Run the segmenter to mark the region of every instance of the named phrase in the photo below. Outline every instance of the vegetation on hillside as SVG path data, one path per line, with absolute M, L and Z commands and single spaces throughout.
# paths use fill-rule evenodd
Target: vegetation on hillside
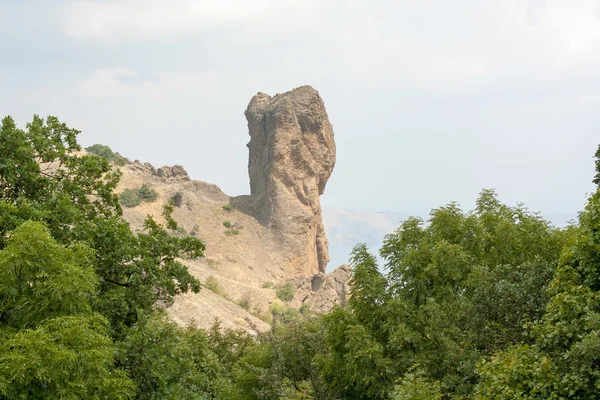
M 84 149 L 89 153 L 101 157 L 119 166 L 122 166 L 129 162 L 129 160 L 118 153 L 116 153 L 108 146 L 100 144 L 95 144 Z
M 144 202 L 151 202 L 155 201 L 158 197 L 158 193 L 153 189 L 146 184 L 142 184 L 140 187 L 132 189 L 126 188 L 119 196 L 119 200 L 121 204 L 126 207 L 135 207 Z
M 0 399 L 34 398 L 181 399 L 589 399 L 597 398 L 600 376 L 600 189 L 591 195 L 577 225 L 560 230 L 523 206 L 503 205 L 493 190 L 481 191 L 474 210 L 464 211 L 455 202 L 433 210 L 427 221 L 410 217 L 386 238 L 380 253 L 383 265 L 362 244 L 355 247 L 351 261 L 353 275 L 350 301 L 324 316 L 274 303 L 271 308 L 272 330 L 256 336 L 220 328 L 218 321 L 210 331 L 177 328 L 156 306 L 158 301 L 170 302 L 177 293 L 200 290 L 201 284 L 179 260 L 203 256 L 204 243 L 195 237 L 178 235 L 171 204 L 164 207 L 165 226 L 147 217 L 144 232 L 136 235 L 122 217 L 116 188 L 120 175 L 103 156 L 76 156 L 78 133 L 53 117 L 35 118 L 22 130 L 7 116 L 0 125 Z M 249 293 L 237 300 L 244 308 L 253 308 Z M 277 295 L 286 301 L 290 289 L 285 285 L 277 289 Z M 204 286 L 218 292 L 218 282 L 210 276 Z M 596 172 L 600 177 L 600 146 Z

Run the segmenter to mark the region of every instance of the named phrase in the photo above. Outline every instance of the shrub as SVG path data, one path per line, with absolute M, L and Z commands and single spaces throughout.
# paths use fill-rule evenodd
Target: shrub
M 279 287 L 276 292 L 276 296 L 280 299 L 285 302 L 288 302 L 292 300 L 294 296 L 294 288 L 291 283 L 287 283 Z
M 138 205 L 142 202 L 151 202 L 156 200 L 158 196 L 157 192 L 146 184 L 142 184 L 140 187 L 133 189 L 126 189 L 119 195 L 121 204 L 127 207 L 134 207 Z
M 205 287 L 210 290 L 216 294 L 225 298 L 229 298 L 226 292 L 220 286 L 217 279 L 213 276 L 212 275 L 208 277 L 207 276 L 205 283 Z
M 239 235 L 240 231 L 239 230 L 234 228 L 230 228 L 225 231 L 226 236 Z
M 277 320 L 281 323 L 286 324 L 293 321 L 299 319 L 300 315 L 299 311 L 294 308 L 279 304 L 273 303 L 270 308 L 273 320 Z
M 142 200 L 138 194 L 137 191 L 130 189 L 125 189 L 119 196 L 120 203 L 124 206 L 127 207 L 134 207 L 138 206 L 141 202 Z
M 308 303 L 303 303 L 299 309 L 299 312 L 303 315 L 308 315 L 312 311 Z
M 264 282 L 261 286 L 261 288 L 270 289 L 275 287 L 275 284 L 276 283 L 268 281 L 270 282 Z
M 232 223 L 229 221 L 224 221 L 223 224 L 223 226 L 227 227 L 225 228 L 230 228 L 232 227 Z
M 212 275 L 208 277 L 205 282 L 205 287 L 210 290 L 214 292 L 216 292 L 219 288 L 218 282 L 216 278 Z
M 114 152 L 109 146 L 99 144 L 95 144 L 84 149 L 91 154 L 101 157 L 117 165 L 122 166 L 126 164 L 129 160 L 119 154 Z
M 228 212 L 231 212 L 233 210 L 233 206 L 229 203 L 223 206 L 223 209 Z
M 267 311 L 263 312 L 263 309 L 259 306 L 254 305 L 250 313 L 250 314 L 263 321 L 269 324 L 271 324 L 272 320 L 272 316 L 271 312 Z
M 250 292 L 245 292 L 242 296 L 237 302 L 238 306 L 239 305 L 246 310 L 250 310 L 252 303 L 252 297 Z
M 158 197 L 158 194 L 154 189 L 150 188 L 147 184 L 143 184 L 137 189 L 137 193 L 142 200 L 142 201 L 149 202 L 155 201 Z

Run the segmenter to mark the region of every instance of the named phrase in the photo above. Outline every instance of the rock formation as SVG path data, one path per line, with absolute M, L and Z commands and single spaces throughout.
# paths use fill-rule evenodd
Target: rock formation
M 349 298 L 350 290 L 349 283 L 351 279 L 351 271 L 349 265 L 342 265 L 329 274 L 319 273 L 311 277 L 294 280 L 295 289 L 295 299 L 304 305 L 308 305 L 313 311 L 320 312 L 328 312 L 338 305 L 344 305 Z
M 253 216 L 262 224 L 268 227 L 279 237 L 282 249 L 288 256 L 286 264 L 292 275 L 310 276 L 324 271 L 329 260 L 328 245 L 323 224 L 319 197 L 323 192 L 334 167 L 336 153 L 333 130 L 328 118 L 323 101 L 316 90 L 309 86 L 303 86 L 273 97 L 260 92 L 252 98 L 245 113 L 248 123 L 250 137 L 249 148 L 249 170 L 251 195 L 232 198 L 232 203 L 236 208 Z

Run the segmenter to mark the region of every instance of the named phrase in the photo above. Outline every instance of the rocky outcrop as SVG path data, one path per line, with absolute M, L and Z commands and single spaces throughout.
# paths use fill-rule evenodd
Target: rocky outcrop
M 252 98 L 245 113 L 248 123 L 250 137 L 249 148 L 249 170 L 251 195 L 232 198 L 232 204 L 237 208 L 255 217 L 260 223 L 269 228 L 279 237 L 282 250 L 287 256 L 286 264 L 291 275 L 311 276 L 319 272 L 324 272 L 329 261 L 328 246 L 323 225 L 319 197 L 323 192 L 334 167 L 336 154 L 333 129 L 327 115 L 323 101 L 316 90 L 309 86 L 304 86 L 273 97 L 260 92 Z
M 326 312 L 330 311 L 337 305 L 345 305 L 349 297 L 351 275 L 351 271 L 349 265 L 342 265 L 329 274 L 319 273 L 311 277 L 296 281 L 295 284 L 296 289 L 294 298 L 314 311 L 321 312 Z
M 157 176 L 161 178 L 166 181 L 174 182 L 178 182 L 189 181 L 190 177 L 184 167 L 180 165 L 175 165 L 173 166 L 166 166 L 158 168 L 154 173 Z

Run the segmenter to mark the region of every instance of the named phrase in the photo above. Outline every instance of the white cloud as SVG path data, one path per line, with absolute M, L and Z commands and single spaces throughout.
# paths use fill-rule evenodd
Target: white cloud
M 209 73 L 165 72 L 158 75 L 154 75 L 150 78 L 145 78 L 136 71 L 130 68 L 119 66 L 117 67 L 97 69 L 89 78 L 79 84 L 79 94 L 88 97 L 136 96 L 140 97 L 163 96 L 170 93 L 176 93 L 185 90 L 195 90 L 220 83 L 219 75 Z
M 548 33 L 554 35 L 557 39 L 566 55 L 573 57 L 573 56 L 589 54 L 597 51 L 600 46 L 600 19 L 596 12 L 596 3 L 592 0 L 585 0 L 576 2 L 554 1 L 546 8 L 543 14 L 541 24 L 543 29 Z
M 597 12 L 596 2 L 592 0 L 546 0 L 544 4 L 533 9 L 534 19 L 530 19 L 532 9 L 522 3 L 508 2 L 501 7 L 507 12 L 509 25 L 517 36 L 522 41 L 521 46 L 528 51 L 528 60 L 533 62 L 537 67 L 542 66 L 554 68 L 571 68 L 580 65 L 599 61 L 600 39 L 600 18 Z
M 482 58 L 475 56 L 461 58 L 437 59 L 432 60 L 428 65 L 424 65 L 420 70 L 415 72 L 415 76 L 418 80 L 422 80 L 428 82 L 445 82 L 468 81 L 478 80 L 489 76 L 489 69 L 486 61 Z
M 81 38 L 115 38 L 149 36 L 155 37 L 210 29 L 221 25 L 252 21 L 257 21 L 266 16 L 282 10 L 292 11 L 301 14 L 305 11 L 319 7 L 320 1 L 316 0 L 182 0 L 163 1 L 159 0 L 129 0 L 113 1 L 84 0 L 69 3 L 64 10 L 65 30 L 69 36 Z
M 96 70 L 89 78 L 79 85 L 79 94 L 89 97 L 118 96 L 132 92 L 136 92 L 141 95 L 149 95 L 156 94 L 158 87 L 157 81 L 140 80 L 136 71 L 125 67 L 113 67 L 115 68 L 100 69 Z

